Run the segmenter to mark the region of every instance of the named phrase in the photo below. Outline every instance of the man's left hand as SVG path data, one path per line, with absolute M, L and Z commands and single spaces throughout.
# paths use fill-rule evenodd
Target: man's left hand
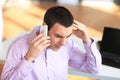
M 73 34 L 77 36 L 77 37 L 82 39 L 84 43 L 89 44 L 87 43 L 91 43 L 91 40 L 88 35 L 87 28 L 85 25 L 75 20 L 74 21 L 73 25 L 74 29 L 73 30 Z

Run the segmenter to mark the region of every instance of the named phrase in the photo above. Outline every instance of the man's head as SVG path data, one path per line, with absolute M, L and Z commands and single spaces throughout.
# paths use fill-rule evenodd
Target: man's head
M 48 25 L 48 30 L 49 30 L 48 34 L 51 38 L 51 43 L 50 48 L 52 48 L 54 50 L 58 50 L 67 43 L 67 39 L 71 36 L 72 32 L 73 17 L 69 10 L 61 6 L 57 6 L 49 8 L 45 14 L 44 18 L 44 22 Z
M 50 30 L 52 28 L 55 23 L 58 23 L 66 27 L 68 27 L 72 25 L 73 23 L 73 17 L 69 10 L 64 7 L 60 6 L 55 6 L 50 8 L 49 8 L 45 14 L 44 18 L 44 22 L 48 25 L 48 30 Z

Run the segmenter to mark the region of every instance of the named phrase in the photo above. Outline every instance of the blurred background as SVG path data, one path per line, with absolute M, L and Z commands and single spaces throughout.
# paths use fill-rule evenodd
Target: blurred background
M 43 18 L 44 14 L 48 8 L 52 6 L 59 5 L 64 6 L 70 10 L 76 20 L 80 21 L 81 23 L 86 24 L 88 28 L 89 36 L 93 38 L 101 39 L 103 34 L 103 30 L 105 26 L 116 28 L 120 28 L 120 0 L 0 0 L 0 42 L 7 40 L 25 31 L 29 31 L 33 29 L 36 25 L 41 25 L 43 22 Z
M 26 31 L 31 31 L 35 26 L 40 25 L 43 23 L 43 18 L 45 13 L 48 8 L 56 5 L 60 5 L 65 7 L 69 9 L 73 15 L 75 19 L 86 25 L 87 25 L 88 31 L 90 37 L 93 38 L 101 40 L 102 38 L 104 27 L 106 26 L 120 29 L 120 0 L 0 0 L 0 43 L 4 43 L 4 41 L 8 40 L 8 41 L 12 38 Z M 0 47 L 1 51 L 5 51 L 6 49 L 6 45 L 3 44 L 3 45 L 5 49 L 1 48 Z M 3 64 L 0 64 L 0 75 L 3 67 Z M 3 59 L 5 55 L 0 54 L 0 57 L 3 56 Z M 70 80 L 78 80 L 74 78 Z M 92 80 L 90 79 L 84 79 L 87 80 Z M 70 75 L 69 77 L 71 78 Z

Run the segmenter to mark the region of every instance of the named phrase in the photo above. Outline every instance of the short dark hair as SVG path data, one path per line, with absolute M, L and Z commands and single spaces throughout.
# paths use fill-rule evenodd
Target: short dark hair
M 73 23 L 73 17 L 69 10 L 67 8 L 60 6 L 56 6 L 49 8 L 46 12 L 44 17 L 44 21 L 48 26 L 48 30 L 50 30 L 52 26 L 56 23 L 58 23 L 66 27 L 68 27 L 72 25 Z

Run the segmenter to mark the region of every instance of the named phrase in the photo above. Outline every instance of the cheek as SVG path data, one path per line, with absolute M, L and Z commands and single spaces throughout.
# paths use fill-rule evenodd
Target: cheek
M 53 45 L 58 43 L 59 41 L 59 39 L 55 37 L 51 37 L 51 44 Z

